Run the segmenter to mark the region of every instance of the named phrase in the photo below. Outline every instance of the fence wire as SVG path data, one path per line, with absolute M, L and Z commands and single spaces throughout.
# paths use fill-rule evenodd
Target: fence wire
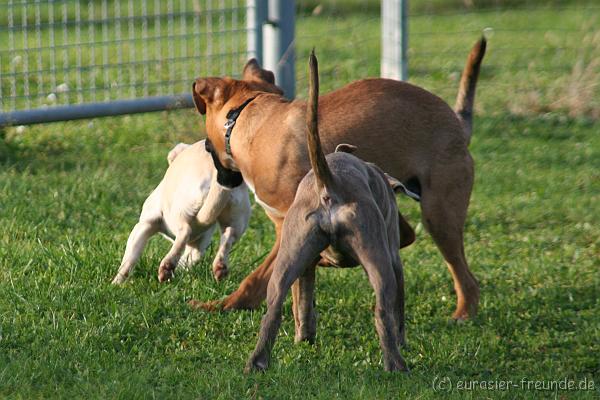
M 458 82 L 470 48 L 486 29 L 488 36 L 488 51 L 484 60 L 479 85 L 475 111 L 489 113 L 531 113 L 565 111 L 575 116 L 583 115 L 600 116 L 600 7 L 597 2 L 563 1 L 558 2 L 489 0 L 472 1 L 462 0 L 426 0 L 409 2 L 409 35 L 408 68 L 409 82 L 422 86 L 453 104 L 458 88 Z M 306 96 L 307 74 L 306 59 L 311 48 L 315 46 L 320 57 L 321 85 L 324 91 L 332 90 L 357 79 L 379 76 L 381 50 L 380 2 L 351 0 L 323 2 L 299 0 L 300 10 L 297 22 L 297 92 L 299 97 Z M 327 28 L 317 30 L 318 25 Z
M 246 0 L 6 0 L 0 3 L 0 111 L 6 112 L 20 109 L 188 93 L 191 80 L 197 76 L 238 75 L 247 58 Z M 437 94 L 452 104 L 457 91 L 458 81 L 470 47 L 487 27 L 491 33 L 477 93 L 485 93 L 476 102 L 476 109 L 487 112 L 510 110 L 516 112 L 564 109 L 575 115 L 600 115 L 600 7 L 594 1 L 478 0 L 425 0 L 409 3 L 409 80 Z M 314 45 L 320 58 L 321 82 L 324 93 L 360 78 L 380 76 L 381 20 L 379 0 L 297 0 L 296 47 L 297 95 L 304 98 L 306 91 L 306 61 L 310 50 Z
M 57 105 L 66 105 L 188 93 L 190 84 L 194 77 L 201 75 L 234 75 L 248 56 L 246 48 L 246 2 L 242 0 L 43 0 L 26 1 L 6 0 L 0 4 L 0 111 L 4 112 Z

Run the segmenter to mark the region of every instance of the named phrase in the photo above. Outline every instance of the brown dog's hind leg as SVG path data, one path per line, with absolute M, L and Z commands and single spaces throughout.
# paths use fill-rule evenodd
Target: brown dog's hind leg
M 451 167 L 447 167 L 445 176 L 454 176 L 454 181 L 449 181 L 443 178 L 431 180 L 432 188 L 425 188 L 421 203 L 423 223 L 431 235 L 442 254 L 452 275 L 457 296 L 457 306 L 452 318 L 459 320 L 463 320 L 476 315 L 479 301 L 479 284 L 469 269 L 464 250 L 463 235 L 468 205 L 472 184 L 472 166 L 469 173 L 462 167 L 453 171 Z M 462 180 L 457 185 L 456 179 Z

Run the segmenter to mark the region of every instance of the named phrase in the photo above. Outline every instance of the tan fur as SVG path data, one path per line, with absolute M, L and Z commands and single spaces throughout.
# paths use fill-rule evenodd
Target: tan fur
M 478 284 L 469 270 L 463 248 L 463 229 L 473 181 L 473 161 L 467 147 L 469 138 L 460 118 L 443 100 L 423 89 L 407 83 L 386 79 L 362 79 L 319 97 L 319 129 L 323 152 L 328 155 L 342 142 L 357 146 L 356 157 L 376 164 L 402 183 L 413 179 L 420 184 L 422 219 L 445 258 L 453 276 L 458 299 L 454 317 L 462 319 L 475 314 L 479 298 Z M 242 172 L 244 179 L 280 232 L 283 219 L 293 201 L 299 183 L 311 167 L 306 144 L 306 103 L 300 100 L 288 101 L 280 95 L 280 89 L 257 76 L 251 80 L 240 81 L 229 78 L 198 78 L 194 85 L 194 99 L 199 112 L 206 113 L 206 129 L 221 162 L 225 167 Z M 225 309 L 254 308 L 264 299 L 273 261 L 277 253 L 278 237 L 275 246 L 263 264 L 242 282 L 239 289 L 218 305 Z M 238 107 L 251 97 L 257 97 L 241 112 L 231 138 L 232 157 L 225 153 L 224 139 L 226 116 L 230 110 Z M 404 246 L 414 241 L 414 233 L 402 216 L 399 221 Z M 468 63 L 465 69 L 473 69 Z
M 472 113 L 474 105 L 475 91 L 481 63 L 485 54 L 486 46 L 486 40 L 483 36 L 473 47 L 469 55 L 466 66 L 462 74 L 454 110 L 463 122 L 468 142 L 472 133 Z

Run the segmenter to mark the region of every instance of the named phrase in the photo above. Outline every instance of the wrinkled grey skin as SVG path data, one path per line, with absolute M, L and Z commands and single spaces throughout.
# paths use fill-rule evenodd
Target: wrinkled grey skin
M 382 171 L 374 165 L 366 163 L 350 154 L 342 153 L 332 153 L 325 158 L 333 176 L 333 185 L 319 190 L 313 171 L 309 172 L 300 183 L 293 203 L 284 219 L 281 246 L 275 262 L 274 272 L 269 282 L 267 296 L 268 309 L 262 320 L 258 343 L 247 363 L 245 371 L 263 370 L 268 367 L 270 354 L 280 326 L 283 302 L 292 284 L 299 279 L 299 302 L 294 305 L 296 328 L 295 340 L 313 342 L 316 334 L 316 316 L 314 308 L 314 294 L 315 266 L 319 261 L 342 267 L 362 265 L 376 294 L 375 323 L 383 354 L 384 367 L 388 371 L 407 371 L 407 367 L 398 350 L 398 345 L 404 343 L 404 286 L 402 265 L 399 255 L 400 239 L 397 207 L 393 191 Z

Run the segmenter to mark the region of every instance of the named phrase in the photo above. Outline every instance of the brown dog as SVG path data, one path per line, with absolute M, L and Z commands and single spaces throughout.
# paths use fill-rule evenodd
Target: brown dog
M 331 153 L 339 143 L 351 143 L 358 146 L 357 156 L 364 160 L 373 162 L 421 197 L 422 220 L 444 256 L 454 280 L 458 303 L 453 318 L 464 319 L 476 313 L 479 297 L 478 283 L 469 270 L 463 247 L 463 232 L 473 181 L 473 161 L 468 150 L 472 124 L 472 111 L 479 68 L 485 52 L 486 42 L 482 37 L 472 49 L 462 75 L 455 112 L 437 96 L 408 83 L 386 79 L 364 79 L 320 97 L 319 126 L 324 153 Z M 206 115 L 206 129 L 217 159 L 225 168 L 242 173 L 244 179 L 275 225 L 276 243 L 264 262 L 242 282 L 239 288 L 222 302 L 208 304 L 205 308 L 241 309 L 257 307 L 265 297 L 273 262 L 278 253 L 283 219 L 294 198 L 299 183 L 310 168 L 305 135 L 306 103 L 300 100 L 290 101 L 281 96 L 281 90 L 275 86 L 272 73 L 261 69 L 254 59 L 244 68 L 243 81 L 226 78 L 198 78 L 193 85 L 193 98 L 199 112 Z M 400 218 L 401 245 L 410 244 L 414 238 L 411 228 Z M 297 301 L 297 284 L 292 292 Z M 232 128 L 231 121 L 234 116 L 237 120 Z
M 274 262 L 273 273 L 268 285 L 267 296 L 268 309 L 262 321 L 258 342 L 247 364 L 245 371 L 266 369 L 281 321 L 283 303 L 293 282 L 298 280 L 300 302 L 297 306 L 295 342 L 305 340 L 312 342 L 316 333 L 316 318 L 314 309 L 315 264 L 323 251 L 326 258 L 343 267 L 352 267 L 362 263 L 376 294 L 375 321 L 383 354 L 384 366 L 387 371 L 407 370 L 406 365 L 398 350 L 398 345 L 404 339 L 404 284 L 402 267 L 398 252 L 400 244 L 398 213 L 395 196 L 384 174 L 380 169 L 346 153 L 336 152 L 325 157 L 321 149 L 317 124 L 318 96 L 318 75 L 317 62 L 314 52 L 310 55 L 310 81 L 307 120 L 307 140 L 312 170 L 300 182 L 295 198 L 284 219 L 280 249 Z

